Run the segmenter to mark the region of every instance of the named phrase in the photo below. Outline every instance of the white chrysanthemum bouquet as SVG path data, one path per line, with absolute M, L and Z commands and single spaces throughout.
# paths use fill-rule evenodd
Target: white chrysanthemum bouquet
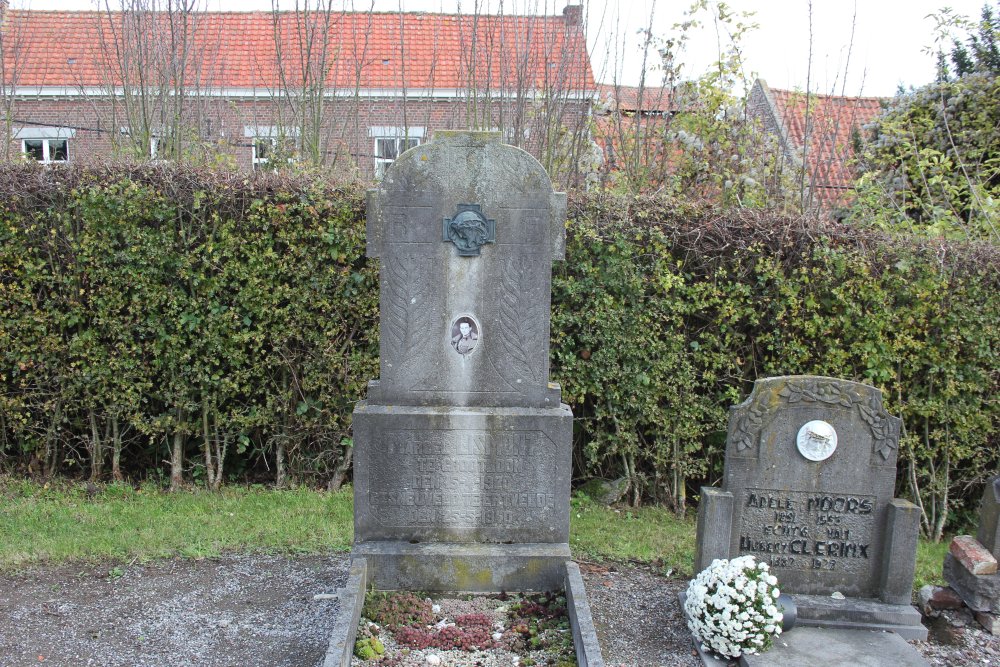
M 770 574 L 766 563 L 757 563 L 753 556 L 742 556 L 729 560 L 717 559 L 689 583 L 685 604 L 688 625 L 696 640 L 701 642 L 707 649 L 726 657 L 735 658 L 742 654 L 757 654 L 770 648 L 774 637 L 780 634 L 783 615 L 778 606 L 779 591 L 776 577 Z

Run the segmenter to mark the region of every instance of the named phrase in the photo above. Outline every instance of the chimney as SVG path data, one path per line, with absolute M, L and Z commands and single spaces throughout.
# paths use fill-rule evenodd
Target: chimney
M 582 5 L 568 5 L 564 8 L 563 13 L 567 26 L 582 26 L 583 22 L 583 9 Z

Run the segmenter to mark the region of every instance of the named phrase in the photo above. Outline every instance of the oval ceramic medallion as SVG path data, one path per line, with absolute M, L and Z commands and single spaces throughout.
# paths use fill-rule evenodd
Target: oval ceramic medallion
M 830 457 L 837 448 L 837 434 L 832 425 L 822 420 L 814 420 L 806 423 L 799 429 L 796 440 L 798 451 L 807 459 L 813 461 L 823 461 Z

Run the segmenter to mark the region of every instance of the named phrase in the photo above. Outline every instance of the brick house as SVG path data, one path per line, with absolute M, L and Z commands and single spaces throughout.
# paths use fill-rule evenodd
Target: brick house
M 82 12 L 5 10 L 1 34 L 3 91 L 0 103 L 7 125 L 6 156 L 24 155 L 44 162 L 85 161 L 123 155 L 142 158 L 218 161 L 249 170 L 290 160 L 304 160 L 373 178 L 402 151 L 427 140 L 436 129 L 501 129 L 506 141 L 533 151 L 565 184 L 575 179 L 573 152 L 589 142 L 588 119 L 596 89 L 586 47 L 581 7 L 571 5 L 555 16 L 501 16 L 412 13 L 292 12 Z
M 669 157 L 667 153 L 669 124 L 671 116 L 676 113 L 671 88 L 659 86 L 628 86 L 617 84 L 598 84 L 598 100 L 595 107 L 594 133 L 595 138 L 603 153 L 604 162 L 602 168 L 605 180 L 612 178 L 615 173 L 624 170 L 628 172 L 641 171 L 648 174 L 651 170 L 668 168 Z
M 876 120 L 883 107 L 883 99 L 871 97 L 847 97 L 827 95 L 810 95 L 808 103 L 808 117 L 805 93 L 770 88 L 762 78 L 754 83 L 748 98 L 748 115 L 760 120 L 764 130 L 778 137 L 787 160 L 800 166 L 804 155 L 809 194 L 807 203 L 811 207 L 833 212 L 849 203 L 856 174 L 852 164 L 856 148 L 862 138 L 862 128 Z

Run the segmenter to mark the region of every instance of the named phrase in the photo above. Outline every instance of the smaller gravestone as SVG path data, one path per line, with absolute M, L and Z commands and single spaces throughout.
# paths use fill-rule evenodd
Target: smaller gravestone
M 893 498 L 900 420 L 886 413 L 879 389 L 853 382 L 810 375 L 758 380 L 748 401 L 731 409 L 723 488 L 703 488 L 699 510 L 696 569 L 700 571 L 715 559 L 749 554 L 770 565 L 783 592 L 792 595 L 798 607 L 798 624 L 895 631 L 907 638 L 926 638 L 919 614 L 910 604 L 920 512 L 911 502 Z

